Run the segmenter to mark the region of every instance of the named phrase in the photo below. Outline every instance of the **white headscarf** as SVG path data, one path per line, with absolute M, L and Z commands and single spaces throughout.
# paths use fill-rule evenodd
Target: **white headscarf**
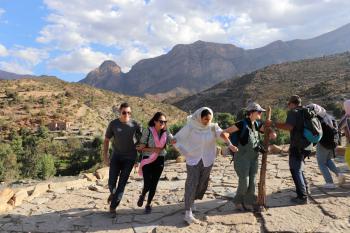
M 327 113 L 325 109 L 319 105 L 315 104 L 310 104 L 305 107 L 310 107 L 314 109 L 317 115 L 321 117 L 326 124 L 332 127 L 333 127 L 333 123 L 334 117 Z
M 200 109 L 196 110 L 193 114 L 188 116 L 187 119 L 187 125 L 192 128 L 197 130 L 201 130 L 205 131 L 210 129 L 216 124 L 214 123 L 210 123 L 207 125 L 203 125 L 201 121 L 201 114 L 204 110 L 208 110 L 210 112 L 211 116 L 213 116 L 213 112 L 210 108 L 206 107 L 201 107 Z

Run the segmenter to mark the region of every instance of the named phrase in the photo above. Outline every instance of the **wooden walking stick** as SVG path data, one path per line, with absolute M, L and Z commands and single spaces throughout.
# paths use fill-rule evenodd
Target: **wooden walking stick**
M 269 142 L 269 136 L 271 131 L 271 127 L 264 127 L 264 139 L 263 143 L 265 150 L 265 151 L 262 156 L 262 161 L 260 173 L 260 177 L 258 187 L 258 201 L 257 199 L 259 210 L 260 212 L 265 210 L 266 204 L 266 177 L 267 161 L 267 157 Z M 266 118 L 267 120 L 271 120 L 271 107 L 268 107 L 268 108 L 266 112 Z

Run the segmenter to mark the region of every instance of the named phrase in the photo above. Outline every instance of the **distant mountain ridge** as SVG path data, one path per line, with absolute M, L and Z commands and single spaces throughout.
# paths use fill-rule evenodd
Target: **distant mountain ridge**
M 37 76 L 31 75 L 22 75 L 18 74 L 5 71 L 1 70 L 0 71 L 0 80 L 11 80 L 27 78 L 34 78 Z
M 304 104 L 313 102 L 321 105 L 332 111 L 336 110 L 340 111 L 344 99 L 350 99 L 350 52 L 318 58 L 302 60 L 298 61 L 272 65 L 237 78 L 226 80 L 206 90 L 175 103 L 176 106 L 186 111 L 193 111 L 202 106 L 207 106 L 218 112 L 223 112 L 238 113 L 242 108 L 246 107 L 248 101 L 256 101 L 265 106 L 279 107 L 286 108 L 287 98 L 295 93 L 301 96 Z
M 118 92 L 133 95 L 142 96 L 146 94 L 154 94 L 171 92 L 177 88 L 193 93 L 206 89 L 222 81 L 245 74 L 272 64 L 278 64 L 284 62 L 317 57 L 348 51 L 350 50 L 350 23 L 335 30 L 316 37 L 311 39 L 301 40 L 299 39 L 285 42 L 281 41 L 276 41 L 260 48 L 246 50 L 235 46 L 231 44 L 223 44 L 200 41 L 187 45 L 181 44 L 174 46 L 173 49 L 166 54 L 153 58 L 141 60 L 134 65 L 128 73 L 122 73 L 119 66 L 115 63 L 108 61 L 111 66 L 105 66 L 104 62 L 97 70 L 107 67 L 104 72 L 94 70 L 88 74 L 86 78 L 79 81 L 93 86 Z

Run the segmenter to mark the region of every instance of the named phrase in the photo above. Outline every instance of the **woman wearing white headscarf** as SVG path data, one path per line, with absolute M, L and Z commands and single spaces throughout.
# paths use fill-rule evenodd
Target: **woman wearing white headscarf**
M 321 121 L 322 128 L 323 132 L 323 135 L 321 139 L 317 144 L 316 149 L 316 156 L 318 165 L 326 183 L 324 184 L 323 188 L 332 189 L 336 188 L 330 173 L 331 170 L 338 178 L 338 184 L 341 185 L 345 182 L 345 177 L 336 166 L 332 160 L 332 157 L 334 157 L 335 149 L 337 145 L 334 140 L 334 134 L 339 132 L 335 131 L 336 121 L 334 117 L 327 113 L 324 108 L 316 104 L 311 104 L 307 106 L 313 108 Z
M 216 155 L 216 140 L 221 137 L 233 152 L 237 152 L 237 147 L 233 146 L 230 141 L 218 124 L 212 123 L 213 113 L 211 109 L 203 106 L 187 118 L 187 123 L 174 137 L 173 141 L 174 145 L 186 159 L 187 177 L 185 187 L 185 193 L 184 197 L 185 201 L 185 208 L 186 212 L 184 220 L 189 224 L 196 221 L 192 213 L 194 201 L 196 199 L 202 199 L 207 188 L 210 174 Z
M 350 169 L 350 99 L 344 101 L 344 108 L 345 114 L 340 121 L 339 125 L 339 129 L 343 131 L 344 131 L 347 141 L 346 149 L 344 157 Z

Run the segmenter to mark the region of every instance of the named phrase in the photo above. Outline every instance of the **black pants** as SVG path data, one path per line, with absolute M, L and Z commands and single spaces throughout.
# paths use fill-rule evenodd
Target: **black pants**
M 144 186 L 142 191 L 142 195 L 145 196 L 147 192 L 149 192 L 148 194 L 147 205 L 150 205 L 152 201 L 155 194 L 158 183 L 162 172 L 164 167 L 164 156 L 158 156 L 156 160 L 150 164 L 144 165 L 142 169 L 144 181 Z
M 116 208 L 119 204 L 122 198 L 124 191 L 126 185 L 131 171 L 132 171 L 135 161 L 134 159 L 128 159 L 122 158 L 116 154 L 113 154 L 113 155 L 110 162 L 109 177 L 108 184 L 110 192 L 113 193 L 113 197 L 110 206 L 112 208 Z M 117 188 L 116 189 L 116 184 L 118 180 L 119 176 L 119 180 Z

